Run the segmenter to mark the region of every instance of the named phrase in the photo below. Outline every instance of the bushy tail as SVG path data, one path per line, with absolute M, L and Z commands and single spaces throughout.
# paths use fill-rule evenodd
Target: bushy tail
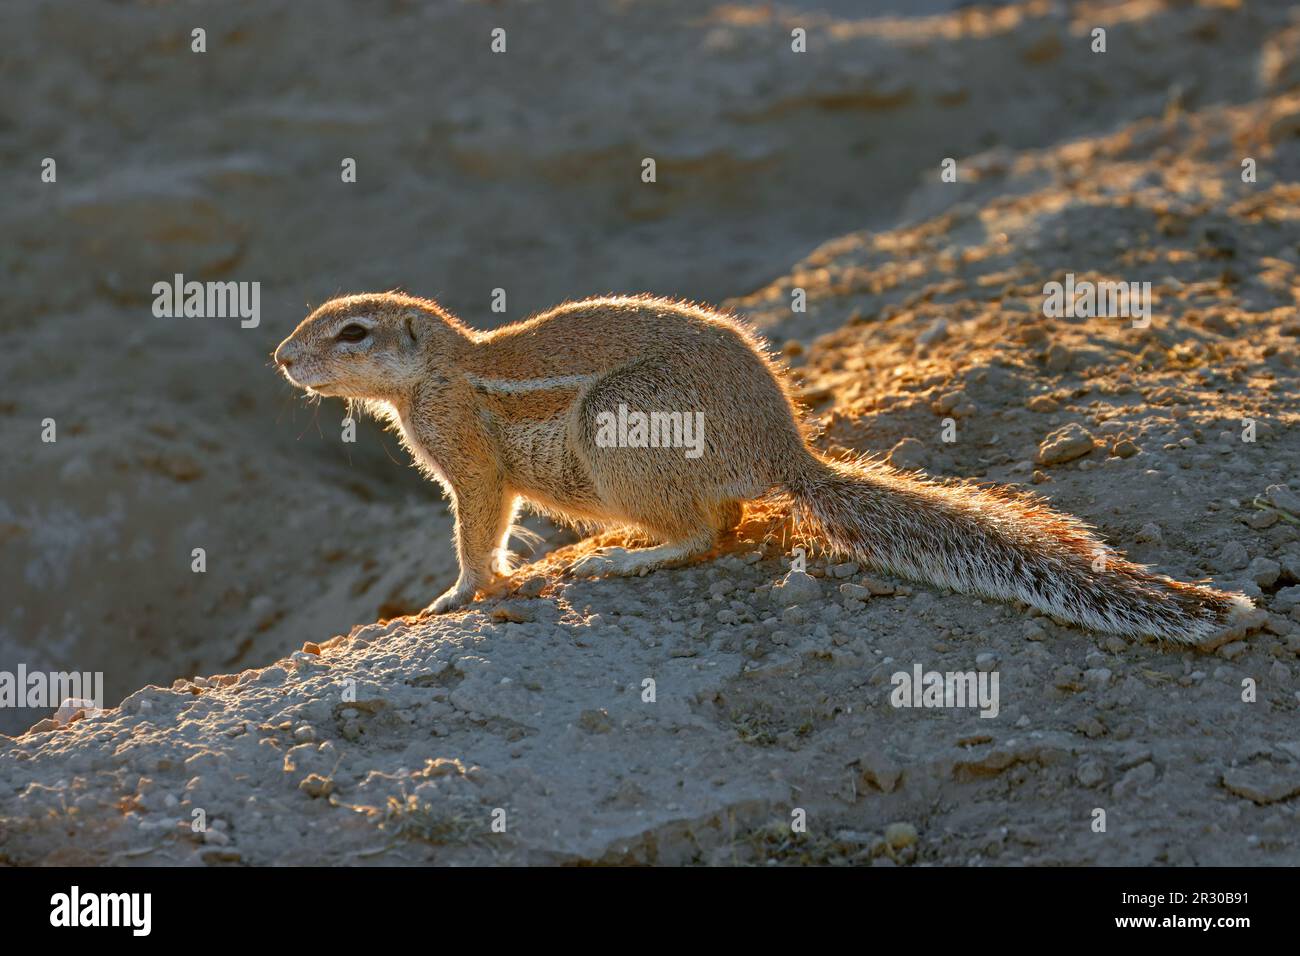
M 1083 522 L 1051 510 L 1031 495 L 964 484 L 946 484 L 901 472 L 875 461 L 833 462 L 810 455 L 786 484 L 795 501 L 796 518 L 831 549 L 900 576 L 990 598 L 1019 600 L 1053 616 L 1094 630 L 1134 637 L 1144 635 L 1187 644 L 1217 643 L 1248 631 L 1258 616 L 1248 597 L 1175 581 L 1128 561 L 1097 538 Z

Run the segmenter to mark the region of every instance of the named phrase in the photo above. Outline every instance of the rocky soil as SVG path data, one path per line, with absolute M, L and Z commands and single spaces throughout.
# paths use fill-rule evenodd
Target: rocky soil
M 0 861 L 118 864 L 453 863 L 1300 864 L 1300 682 L 1300 314 L 1300 24 L 1283 3 L 900 5 L 864 16 L 855 5 L 578 4 L 385 4 L 360 21 L 347 3 L 321 2 L 309 21 L 287 3 L 6 7 L 4 78 L 26 77 L 32 96 L 0 102 L 0 154 L 19 169 L 58 156 L 58 184 L 27 178 L 3 207 L 0 432 L 5 455 L 0 501 L 0 668 L 104 670 L 114 710 L 66 723 L 29 710 L 0 712 L 0 749 Z M 631 289 L 720 301 L 754 323 L 785 356 L 826 449 L 877 453 L 932 474 L 1022 485 L 1094 524 L 1109 542 L 1167 574 L 1248 590 L 1267 614 L 1259 632 L 1204 653 L 1091 634 L 1027 611 L 888 578 L 817 553 L 792 574 L 794 538 L 769 508 L 756 508 L 710 560 L 632 580 L 574 581 L 562 568 L 589 545 L 536 519 L 543 557 L 463 613 L 427 621 L 401 617 L 439 593 L 455 574 L 445 507 L 374 428 L 340 443 L 338 402 L 305 407 L 266 367 L 266 354 L 309 306 L 338 291 L 397 286 L 441 298 L 481 327 L 587 293 Z M 149 287 L 173 274 L 263 281 L 263 323 L 154 318 Z M 891 675 L 914 667 L 999 674 L 1000 712 L 891 707 Z M 1044 317 L 1044 285 L 1065 278 L 1151 282 L 1152 320 Z M 476 41 L 496 24 L 509 28 L 509 54 L 491 61 Z M 186 38 L 196 17 L 208 23 L 209 53 L 196 60 Z M 810 53 L 791 58 L 789 29 L 807 27 Z M 659 156 L 659 184 L 639 182 L 644 155 Z M 358 157 L 358 183 L 337 182 L 342 156 Z M 1087 50 L 1096 25 L 1108 28 L 1107 54 Z M 957 159 L 957 183 L 939 181 L 942 158 Z M 38 441 L 43 418 L 58 421 L 58 442 Z M 208 572 L 191 572 L 191 548 L 206 548 Z M 488 308 L 495 287 L 509 293 L 504 316 Z

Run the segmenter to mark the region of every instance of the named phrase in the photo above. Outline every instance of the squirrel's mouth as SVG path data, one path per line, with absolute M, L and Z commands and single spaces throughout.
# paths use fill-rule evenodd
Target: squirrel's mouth
M 286 370 L 283 373 L 286 379 L 293 385 L 310 393 L 319 393 L 323 394 L 323 390 L 330 388 L 334 384 L 329 381 L 314 381 L 296 376 Z

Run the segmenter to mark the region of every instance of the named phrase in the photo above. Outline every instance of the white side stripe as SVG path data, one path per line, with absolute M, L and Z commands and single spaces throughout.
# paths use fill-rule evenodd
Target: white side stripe
M 593 380 L 596 376 L 588 375 L 574 375 L 527 379 L 507 379 L 483 378 L 468 374 L 465 376 L 472 386 L 482 390 L 501 393 L 523 393 L 581 386 Z

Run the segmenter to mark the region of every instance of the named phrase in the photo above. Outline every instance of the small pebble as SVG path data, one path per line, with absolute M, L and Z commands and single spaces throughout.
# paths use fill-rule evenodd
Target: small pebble
M 889 462 L 893 467 L 903 470 L 913 470 L 923 468 L 927 462 L 928 456 L 927 450 L 924 444 L 915 438 L 906 438 L 899 441 L 891 450 L 889 454 Z
M 940 318 L 931 323 L 927 328 L 918 335 L 916 340 L 918 345 L 927 346 L 943 341 L 948 336 L 948 322 L 944 319 Z
M 1082 786 L 1091 787 L 1098 785 L 1105 779 L 1106 773 L 1105 766 L 1101 761 L 1091 758 L 1086 758 L 1080 762 L 1076 772 L 1076 778 Z
M 1128 459 L 1139 453 L 1140 449 L 1132 440 L 1126 438 L 1118 441 L 1113 445 L 1112 452 L 1113 455 L 1122 459 Z
M 1044 465 L 1060 464 L 1071 461 L 1091 452 L 1095 446 L 1095 439 L 1078 423 L 1073 422 L 1049 433 L 1039 445 L 1035 460 L 1037 464 Z
M 1220 552 L 1217 562 L 1218 569 L 1222 571 L 1231 571 L 1246 567 L 1249 559 L 1246 549 L 1240 542 L 1232 541 L 1224 545 Z
M 1162 533 L 1160 527 L 1152 522 L 1145 523 L 1135 536 L 1135 540 L 1140 543 L 1160 543 L 1162 540 Z
M 885 829 L 884 836 L 886 844 L 895 851 L 911 846 L 917 842 L 919 838 L 917 830 L 912 824 L 903 822 L 890 823 Z
M 1245 642 L 1241 641 L 1234 641 L 1223 646 L 1218 649 L 1218 655 L 1228 660 L 1233 660 L 1240 656 L 1247 650 L 1247 646 Z
M 1109 684 L 1113 673 L 1107 668 L 1100 667 L 1098 668 L 1091 668 L 1085 671 L 1083 676 L 1086 681 L 1104 687 Z
M 781 581 L 772 587 L 771 593 L 772 599 L 780 605 L 788 607 L 794 605 L 805 604 L 818 600 L 821 596 L 821 586 L 817 579 L 803 571 L 791 570 Z
M 1262 588 L 1270 587 L 1277 582 L 1281 573 L 1281 567 L 1278 562 L 1266 557 L 1256 557 L 1249 565 L 1246 572 L 1248 577 Z

